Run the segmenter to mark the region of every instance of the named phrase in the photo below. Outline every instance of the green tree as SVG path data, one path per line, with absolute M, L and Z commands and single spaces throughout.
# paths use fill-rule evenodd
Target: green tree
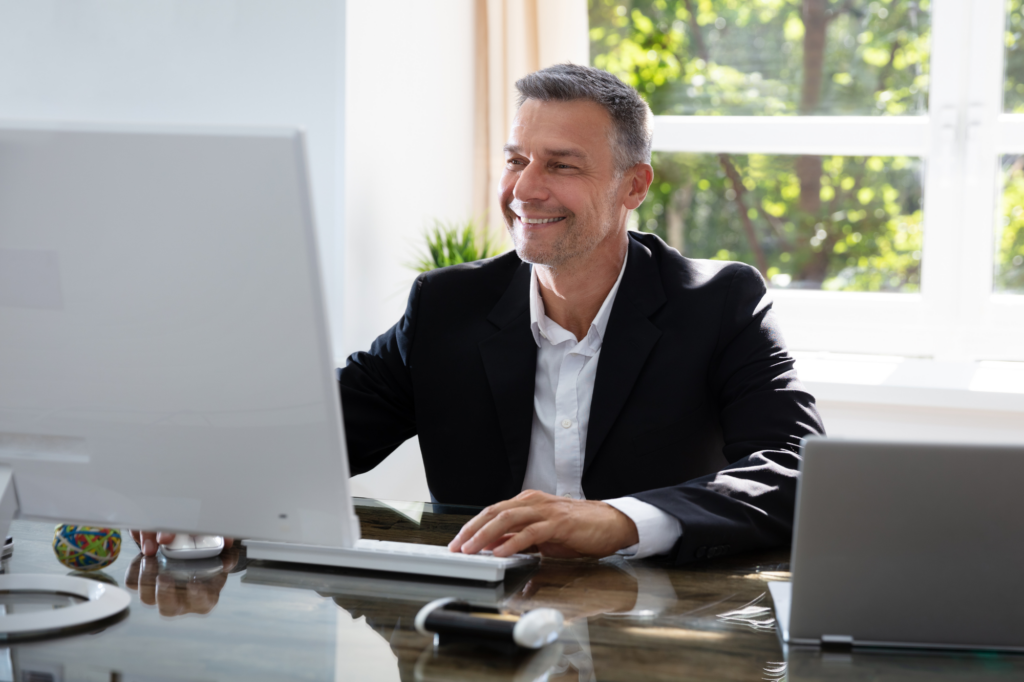
M 613 73 L 640 90 L 657 114 L 692 115 L 910 115 L 927 112 L 929 1 L 792 0 L 590 0 L 592 63 Z M 748 261 L 779 285 L 849 290 L 914 291 L 919 287 L 922 236 L 920 162 L 904 157 L 842 157 L 655 153 L 655 181 L 650 198 L 637 213 L 641 229 L 656 232 L 687 255 Z
M 1002 159 L 1002 171 L 1003 187 L 1000 220 L 996 227 L 996 243 L 994 289 L 1004 291 L 1024 291 L 1024 156 L 1008 155 Z M 1003 110 L 1012 113 L 1024 113 L 1024 2 L 1020 0 L 1008 0 L 1007 13 L 1004 92 Z
M 1005 47 L 1004 111 L 1011 113 L 1024 113 L 1024 2 L 1020 0 L 1008 0 L 1006 4 L 1007 14 L 1007 22 L 1005 36 Z
M 1024 155 L 1007 155 L 1003 160 L 1003 191 L 1000 229 L 997 231 L 996 251 L 995 289 L 1006 291 L 1024 291 Z

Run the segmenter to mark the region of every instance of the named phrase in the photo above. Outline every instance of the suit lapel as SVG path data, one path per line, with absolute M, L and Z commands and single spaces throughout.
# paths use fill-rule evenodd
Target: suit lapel
M 627 266 L 614 302 L 602 345 L 591 406 L 583 472 L 587 471 L 626 401 L 638 376 L 662 332 L 648 319 L 666 301 L 657 266 L 649 249 L 635 239 L 630 238 Z
M 488 381 L 497 410 L 500 427 L 508 455 L 514 490 L 513 495 L 518 493 L 522 486 L 528 461 L 533 419 L 537 347 L 530 328 L 529 289 L 530 266 L 524 262 L 516 272 L 506 292 L 492 310 L 487 319 L 498 328 L 498 332 L 480 343 L 480 349 Z

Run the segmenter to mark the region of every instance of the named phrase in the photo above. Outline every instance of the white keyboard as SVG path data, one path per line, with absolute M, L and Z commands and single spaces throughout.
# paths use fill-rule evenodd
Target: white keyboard
M 361 539 L 351 549 L 310 545 L 248 540 L 244 542 L 249 559 L 276 561 L 333 566 L 366 570 L 385 571 L 489 582 L 502 582 L 506 570 L 536 563 L 538 558 L 531 555 L 518 554 L 505 558 L 495 557 L 488 552 L 472 555 L 450 552 L 447 547 L 410 543 Z

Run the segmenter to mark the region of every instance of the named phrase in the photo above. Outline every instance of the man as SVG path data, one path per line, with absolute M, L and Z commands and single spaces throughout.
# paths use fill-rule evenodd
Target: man
M 461 530 L 449 549 L 470 553 L 489 548 L 502 557 L 532 547 L 554 557 L 602 556 L 619 552 L 635 557 L 668 554 L 678 563 L 790 542 L 800 438 L 823 431 L 811 396 L 802 390 L 775 324 L 762 278 L 743 264 L 685 259 L 653 235 L 626 232 L 628 215 L 643 202 L 651 182 L 651 111 L 635 91 L 607 73 L 588 67 L 560 64 L 519 80 L 520 106 L 505 149 L 506 165 L 500 184 L 501 207 L 516 251 L 496 258 L 429 272 L 416 279 L 404 318 L 375 341 L 369 352 L 355 354 L 338 374 L 352 474 L 371 470 L 405 440 L 418 435 L 431 494 L 439 501 L 488 507 Z M 174 536 L 144 534 L 143 551 L 149 555 Z
M 556 557 L 670 554 L 677 563 L 790 542 L 800 438 L 823 431 L 812 397 L 802 389 L 776 327 L 762 278 L 743 264 L 687 260 L 654 236 L 627 232 L 628 214 L 642 203 L 652 181 L 650 110 L 636 92 L 609 74 L 589 67 L 559 64 L 517 81 L 521 102 L 505 149 L 506 165 L 500 184 L 501 206 L 516 251 L 496 258 L 426 273 L 416 280 L 404 317 L 366 352 L 353 355 L 339 376 L 352 474 L 370 470 L 406 439 L 418 434 L 431 493 L 439 502 L 490 505 L 462 529 L 449 548 L 471 554 L 489 547 L 500 557 L 533 547 Z

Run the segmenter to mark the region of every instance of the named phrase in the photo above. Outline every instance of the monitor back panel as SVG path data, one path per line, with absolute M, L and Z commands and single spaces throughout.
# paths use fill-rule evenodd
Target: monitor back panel
M 358 534 L 348 494 L 348 471 L 310 206 L 302 137 L 295 130 L 211 131 L 15 125 L 0 125 L 0 460 L 13 466 L 22 516 L 335 545 L 350 544 Z
M 1024 446 L 883 443 L 810 438 L 805 445 L 792 560 L 793 582 L 790 641 L 817 642 L 822 635 L 849 636 L 858 644 L 1024 648 L 1024 592 L 1019 589 L 1024 571 L 1024 515 L 1021 511 L 1024 476 Z

